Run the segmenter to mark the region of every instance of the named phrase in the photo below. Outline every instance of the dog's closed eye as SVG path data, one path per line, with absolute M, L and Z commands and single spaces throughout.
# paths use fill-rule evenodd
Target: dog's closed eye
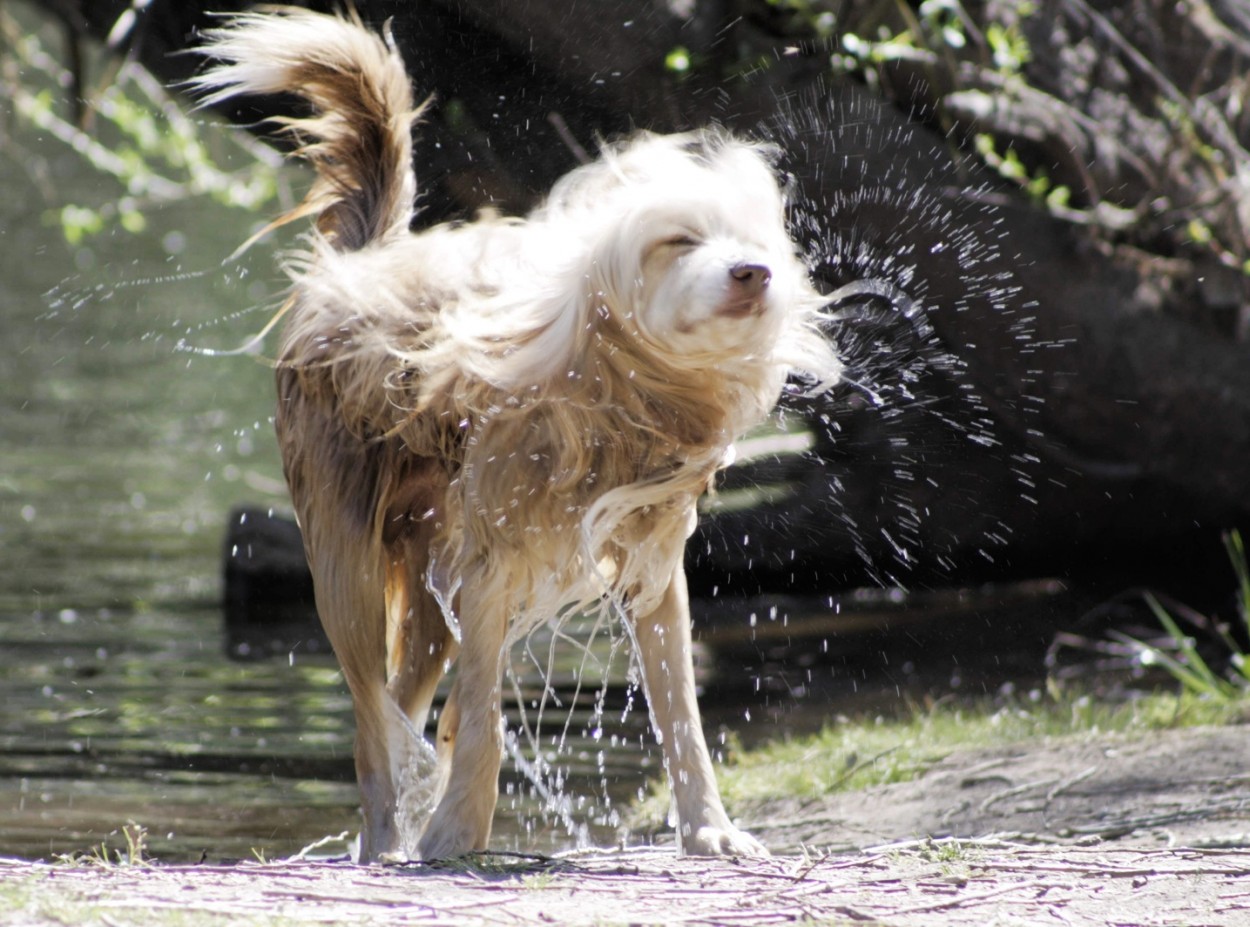
M 700 242 L 697 238 L 690 234 L 683 234 L 670 236 L 659 243 L 662 247 L 681 248 L 693 248 L 698 246 Z
M 664 259 L 668 260 L 675 256 L 698 248 L 702 242 L 695 234 L 687 232 L 679 232 L 654 240 L 646 246 L 642 254 L 644 262 L 649 260 L 658 255 L 662 255 Z

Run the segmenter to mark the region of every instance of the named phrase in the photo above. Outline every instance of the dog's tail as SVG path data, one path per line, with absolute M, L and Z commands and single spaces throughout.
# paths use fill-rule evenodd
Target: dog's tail
M 407 230 L 413 214 L 416 189 L 411 159 L 411 128 L 423 107 L 415 107 L 404 63 L 393 43 L 366 29 L 355 15 L 349 20 L 290 7 L 281 7 L 236 17 L 226 26 L 205 32 L 206 43 L 198 50 L 216 63 L 189 82 L 202 96 L 202 105 L 213 105 L 240 95 L 293 94 L 305 100 L 313 112 L 304 118 L 275 118 L 297 144 L 296 153 L 314 165 L 318 176 L 302 205 L 274 222 L 273 226 L 315 214 L 319 230 L 336 250 L 352 251 Z

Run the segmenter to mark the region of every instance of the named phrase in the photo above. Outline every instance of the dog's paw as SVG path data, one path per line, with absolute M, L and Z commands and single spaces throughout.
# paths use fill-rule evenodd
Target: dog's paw
M 462 856 L 480 848 L 486 842 L 478 838 L 471 828 L 463 826 L 438 826 L 438 822 L 433 820 L 418 843 L 418 856 L 425 861 L 450 859 Z
M 769 850 L 750 834 L 731 825 L 719 826 L 704 826 L 699 828 L 685 838 L 682 843 L 682 854 L 689 856 L 729 856 L 762 857 L 771 855 Z

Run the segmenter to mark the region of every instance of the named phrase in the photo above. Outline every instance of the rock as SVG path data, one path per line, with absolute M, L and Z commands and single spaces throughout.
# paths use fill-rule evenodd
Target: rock
M 261 659 L 283 652 L 324 652 L 330 649 L 316 616 L 312 579 L 306 560 L 300 530 L 294 519 L 265 508 L 240 505 L 230 512 L 223 549 L 224 613 L 228 655 L 237 659 Z

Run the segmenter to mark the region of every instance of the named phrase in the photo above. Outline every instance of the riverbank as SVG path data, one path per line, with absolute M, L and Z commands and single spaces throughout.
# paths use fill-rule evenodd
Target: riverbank
M 333 861 L 244 862 L 233 865 L 0 861 L 0 926 L 75 925 L 170 927 L 339 924 L 530 925 L 849 923 L 913 927 L 981 927 L 998 924 L 1077 923 L 1091 925 L 1243 925 L 1250 921 L 1250 745 L 1243 728 L 1237 726 L 1074 737 L 953 753 L 914 780 L 828 796 L 819 807 L 756 807 L 747 823 L 780 855 L 766 860 L 679 859 L 666 846 L 561 855 L 488 855 L 457 863 L 364 868 Z

